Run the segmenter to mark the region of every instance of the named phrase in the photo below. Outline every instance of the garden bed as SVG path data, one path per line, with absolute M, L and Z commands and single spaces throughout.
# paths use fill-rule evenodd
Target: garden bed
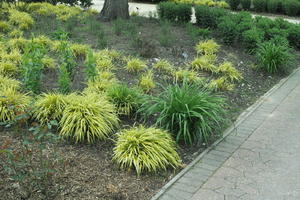
M 32 126 L 39 127 L 36 119 L 25 117 L 26 121 L 12 126 L 8 126 L 3 121 L 0 131 L 0 150 L 9 149 L 17 152 L 26 146 L 25 164 L 38 162 L 40 149 L 46 161 L 54 151 L 59 158 L 63 158 L 63 165 L 57 163 L 56 167 L 62 171 L 49 178 L 51 184 L 45 183 L 50 192 L 48 199 L 109 199 L 113 200 L 134 199 L 140 200 L 149 199 L 166 183 L 188 164 L 208 146 L 220 137 L 220 133 L 233 122 L 234 122 L 240 113 L 252 104 L 287 74 L 270 74 L 258 68 L 255 57 L 246 52 L 244 47 L 240 44 L 230 45 L 224 45 L 218 33 L 208 31 L 204 34 L 195 34 L 196 25 L 175 24 L 152 18 L 145 18 L 136 16 L 127 21 L 119 20 L 112 22 L 99 22 L 96 15 L 86 12 L 78 13 L 66 20 L 62 21 L 55 16 L 41 16 L 37 13 L 29 12 L 33 17 L 35 21 L 28 30 L 23 30 L 24 38 L 38 38 L 42 34 L 51 40 L 41 39 L 42 43 L 55 47 L 55 41 L 59 41 L 60 37 L 68 35 L 70 44 L 76 43 L 89 45 L 95 51 L 107 48 L 116 51 L 109 52 L 115 56 L 113 63 L 115 67 L 110 70 L 121 83 L 130 87 L 138 87 L 140 76 L 148 71 L 142 70 L 136 73 L 130 72 L 124 68 L 128 59 L 138 56 L 147 63 L 147 68 L 152 70 L 155 87 L 142 90 L 148 95 L 157 96 L 162 92 L 163 88 L 181 81 L 172 74 L 166 74 L 152 66 L 159 60 L 164 59 L 171 63 L 176 72 L 183 69 L 197 57 L 195 47 L 199 41 L 205 41 L 212 38 L 220 45 L 215 64 L 219 65 L 225 61 L 231 62 L 236 69 L 242 74 L 243 79 L 238 82 L 234 82 L 235 87 L 231 90 L 224 90 L 220 88 L 212 93 L 225 97 L 227 103 L 226 110 L 227 124 L 223 124 L 221 129 L 215 130 L 207 143 L 202 141 L 191 145 L 185 145 L 182 141 L 178 145 L 178 151 L 182 161 L 181 166 L 175 170 L 171 169 L 154 173 L 143 173 L 138 177 L 134 170 L 123 170 L 112 160 L 115 141 L 114 134 L 107 140 L 103 141 L 96 140 L 93 144 L 89 144 L 85 141 L 76 143 L 67 139 L 51 141 L 43 140 L 44 147 L 40 147 L 38 140 L 24 144 L 24 141 L 37 137 L 32 133 L 36 130 L 27 130 Z M 4 168 L 0 167 L 0 190 L 1 196 L 8 200 L 13 199 L 45 199 L 45 191 L 37 189 L 28 194 L 14 178 L 8 176 Z M 45 68 L 42 70 L 41 87 L 38 93 L 47 93 L 59 90 L 59 80 L 60 73 L 58 65 L 62 64 L 59 52 L 49 51 L 48 56 L 54 59 L 56 63 L 54 67 Z M 82 92 L 87 86 L 86 82 L 85 59 L 83 55 L 87 54 L 85 47 L 81 48 L 77 47 L 72 53 L 79 55 L 75 59 L 76 67 L 70 87 L 70 92 Z M 139 115 L 120 116 L 120 127 L 114 130 L 115 134 L 123 129 L 143 124 L 153 126 L 155 119 L 155 115 L 144 121 Z M 197 71 L 196 74 L 203 86 L 207 84 L 217 76 L 206 71 Z M 13 37 L 8 35 L 13 31 L 4 32 L 3 41 L 13 41 Z M 292 50 L 296 58 L 294 66 L 298 66 L 300 62 L 300 56 L 298 51 Z M 55 125 L 47 130 L 57 136 L 59 131 Z M 11 76 L 19 80 L 23 80 L 18 73 Z M 32 152 L 32 156 L 26 156 Z M 20 166 L 14 166 L 16 170 Z

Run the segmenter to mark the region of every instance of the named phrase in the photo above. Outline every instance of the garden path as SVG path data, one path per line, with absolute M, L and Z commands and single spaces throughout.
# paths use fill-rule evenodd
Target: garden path
M 137 3 L 131 2 L 129 4 L 129 12 L 138 11 L 141 16 L 144 16 L 148 17 L 149 15 L 149 13 L 157 13 L 156 4 Z M 295 18 L 284 16 L 284 17 L 282 16 L 270 14 L 265 15 L 257 14 L 253 14 L 252 13 L 253 17 L 258 16 L 264 16 L 273 19 L 277 17 L 282 17 L 286 20 L 292 23 L 300 23 L 300 18 Z M 104 4 L 104 0 L 93 0 L 94 5 L 91 7 L 99 11 L 101 10 Z M 197 21 L 193 12 L 192 21 L 193 22 Z
M 300 106 L 299 102 L 300 96 L 300 68 L 286 79 L 283 80 L 244 113 L 236 123 L 234 127 L 229 128 L 224 138 L 217 142 L 210 148 L 191 163 L 175 177 L 154 196 L 151 200 L 265 200 L 300 200 Z

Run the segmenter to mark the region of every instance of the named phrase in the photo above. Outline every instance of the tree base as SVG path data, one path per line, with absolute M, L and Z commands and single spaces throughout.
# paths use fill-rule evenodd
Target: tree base
M 103 8 L 100 13 L 99 18 L 100 20 L 105 21 L 109 21 L 114 20 L 118 18 L 127 19 L 129 19 L 129 9 L 128 0 L 105 0 L 105 2 Z

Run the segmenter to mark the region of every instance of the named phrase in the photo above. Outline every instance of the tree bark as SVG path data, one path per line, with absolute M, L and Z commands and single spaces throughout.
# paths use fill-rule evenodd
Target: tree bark
M 127 19 L 129 18 L 129 9 L 128 0 L 105 0 L 104 6 L 103 7 L 100 13 L 99 18 L 104 21 L 110 21 L 118 18 Z

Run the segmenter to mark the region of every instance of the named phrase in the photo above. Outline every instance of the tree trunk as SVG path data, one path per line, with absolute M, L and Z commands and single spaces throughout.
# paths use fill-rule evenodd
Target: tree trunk
M 110 21 L 118 18 L 127 19 L 129 18 L 128 0 L 105 0 L 104 6 L 103 7 L 100 13 L 100 19 L 104 21 Z

